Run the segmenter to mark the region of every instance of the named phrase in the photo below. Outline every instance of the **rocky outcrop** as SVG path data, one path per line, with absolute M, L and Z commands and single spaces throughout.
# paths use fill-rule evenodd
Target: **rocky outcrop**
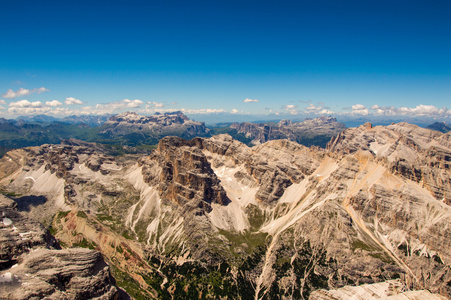
M 44 298 L 53 299 L 119 299 L 119 291 L 114 284 L 114 279 L 110 276 L 108 265 L 104 262 L 100 253 L 96 251 L 84 249 L 75 249 L 55 250 L 60 248 L 54 237 L 39 223 L 27 217 L 23 213 L 18 211 L 16 202 L 0 194 L 0 211 L 2 223 L 0 223 L 0 299 L 40 299 Z
M 77 249 L 51 250 L 45 249 L 39 249 L 27 255 L 22 262 L 0 275 L 0 298 L 13 299 L 118 299 L 120 298 L 119 290 L 114 286 L 114 280 L 109 273 L 109 268 L 102 258 L 101 253 L 91 250 L 79 248 Z
M 55 240 L 41 224 L 28 218 L 18 211 L 16 202 L 2 195 L 0 195 L 0 265 L 0 271 L 7 269 L 16 263 L 21 255 L 30 251 L 38 247 L 50 247 L 57 245 Z

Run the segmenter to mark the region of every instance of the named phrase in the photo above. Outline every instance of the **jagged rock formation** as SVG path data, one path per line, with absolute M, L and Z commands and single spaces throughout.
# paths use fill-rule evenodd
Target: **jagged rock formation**
M 54 250 L 59 247 L 56 241 L 41 224 L 24 216 L 22 212 L 18 211 L 18 205 L 13 201 L 0 194 L 0 212 L 2 216 L 2 223 L 0 223 L 0 299 L 7 299 L 71 299 L 119 299 L 120 294 L 109 272 L 109 267 L 104 261 L 100 253 L 92 250 L 84 249 L 76 249 Z
M 447 297 L 451 297 L 451 252 L 450 162 L 451 136 L 405 123 L 374 127 L 369 123 L 357 128 L 347 129 L 331 140 L 326 150 L 316 147 L 309 148 L 287 140 L 274 140 L 250 148 L 226 135 L 188 140 L 172 137 L 163 138 L 151 155 L 111 157 L 92 145 L 75 143 L 31 148 L 9 153 L 0 162 L 6 166 L 1 184 L 4 190 L 30 196 L 44 195 L 49 200 L 29 206 L 30 215 L 43 209 L 49 203 L 58 203 L 61 208 L 72 211 L 58 214 L 51 221 L 56 237 L 67 246 L 85 245 L 98 249 L 113 267 L 113 274 L 127 291 L 148 298 L 197 298 L 202 295 L 232 299 L 272 299 L 278 297 L 306 300 L 317 289 L 336 290 L 348 286 L 399 281 L 406 290 L 426 290 Z M 43 185 L 50 180 L 51 188 Z
M 331 137 L 343 131 L 346 127 L 343 123 L 338 122 L 334 117 L 317 117 L 319 118 L 310 119 L 300 122 L 293 122 L 289 120 L 283 120 L 278 123 L 257 124 L 251 123 L 233 123 L 230 127 L 237 130 L 240 133 L 244 133 L 249 138 L 253 139 L 252 144 L 257 145 L 272 140 L 283 139 L 287 139 L 291 141 L 295 141 L 306 146 L 316 145 L 324 148 Z

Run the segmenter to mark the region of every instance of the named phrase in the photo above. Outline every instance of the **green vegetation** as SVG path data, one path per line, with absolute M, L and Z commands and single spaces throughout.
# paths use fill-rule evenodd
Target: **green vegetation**
M 243 250 L 249 254 L 253 253 L 257 247 L 265 245 L 266 241 L 267 233 L 259 232 L 254 232 L 246 231 L 237 233 L 223 230 L 219 230 L 219 234 L 225 236 L 232 244 L 230 248 L 233 254 L 237 257 L 241 256 Z
M 86 240 L 83 236 L 83 238 L 80 242 L 76 243 L 73 244 L 73 247 L 77 247 L 86 248 L 94 250 L 98 247 L 97 246 L 94 242 Z
M 249 204 L 246 208 L 246 214 L 248 215 L 251 228 L 252 231 L 258 231 L 265 221 L 266 217 L 264 211 L 260 209 L 257 205 L 253 204 Z
M 58 213 L 57 213 L 55 217 L 56 220 L 60 220 L 62 218 L 68 217 L 66 216 L 71 212 L 69 211 L 62 211 Z
M 88 218 L 87 214 L 83 211 L 78 211 L 77 213 L 77 217 L 83 218 L 87 219 Z
M 130 275 L 116 267 L 114 264 L 110 264 L 111 275 L 115 278 L 117 286 L 122 288 L 134 299 L 138 300 L 145 299 L 149 299 L 148 293 L 140 287 L 140 284 L 130 276 Z

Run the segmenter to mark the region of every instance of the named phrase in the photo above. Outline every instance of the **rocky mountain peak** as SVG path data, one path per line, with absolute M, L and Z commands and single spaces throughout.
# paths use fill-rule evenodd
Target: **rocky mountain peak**
M 225 206 L 229 201 L 225 192 L 205 156 L 200 149 L 202 144 L 201 139 L 196 139 L 189 141 L 176 137 L 165 137 L 160 141 L 156 150 L 148 157 L 139 161 L 143 166 L 143 171 L 146 182 L 157 185 L 160 197 L 165 200 L 169 200 L 181 206 L 189 207 L 199 211 L 197 213 L 210 212 L 212 203 L 217 203 Z

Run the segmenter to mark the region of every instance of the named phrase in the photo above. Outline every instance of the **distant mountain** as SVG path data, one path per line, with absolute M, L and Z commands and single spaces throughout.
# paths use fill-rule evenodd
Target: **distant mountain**
M 15 119 L 17 120 L 21 120 L 30 123 L 30 122 L 43 123 L 50 123 L 59 121 L 61 119 L 56 118 L 52 116 L 44 115 L 35 115 L 33 116 L 21 116 Z
M 210 136 L 210 129 L 206 128 L 204 123 L 192 121 L 181 112 L 158 114 L 150 116 L 143 116 L 129 112 L 113 116 L 104 115 L 100 116 L 72 116 L 59 120 L 51 117 L 47 119 L 43 116 L 39 116 L 14 120 L 0 119 L 0 147 L 6 149 L 60 143 L 63 139 L 76 138 L 84 141 L 115 145 L 133 146 L 148 145 L 155 145 L 162 137 L 170 135 L 186 138 L 192 138 L 198 136 Z M 5 152 L 7 150 L 2 150 L 0 155 Z
M 238 133 L 242 133 L 248 138 L 252 140 L 251 144 L 257 145 L 272 140 L 283 139 L 287 139 L 291 141 L 295 141 L 306 146 L 310 146 L 315 145 L 324 148 L 332 136 L 336 135 L 346 129 L 345 125 L 337 121 L 335 117 L 323 117 L 325 116 L 312 119 L 307 119 L 301 122 L 293 122 L 289 120 L 283 120 L 278 123 L 273 122 L 256 124 L 252 123 L 234 123 L 230 125 L 230 129 L 235 129 Z
M 106 114 L 102 115 L 72 115 L 61 119 L 62 122 L 71 123 L 75 124 L 82 123 L 86 124 L 92 127 L 93 126 L 99 126 L 108 120 L 113 115 L 109 114 Z
M 451 131 L 451 126 L 446 124 L 445 122 L 436 122 L 432 124 L 426 127 L 426 128 L 442 132 L 442 133 L 446 133 L 450 131 Z
M 176 136 L 188 139 L 196 137 L 210 137 L 214 135 L 227 133 L 237 140 L 249 145 L 257 145 L 270 140 L 287 139 L 308 146 L 315 145 L 324 148 L 331 137 L 339 133 L 345 129 L 345 125 L 334 118 L 324 117 L 306 120 L 302 122 L 293 122 L 289 120 L 283 120 L 277 123 L 271 122 L 258 124 L 250 123 L 234 123 L 227 126 L 222 126 L 214 128 L 207 128 L 205 123 L 191 120 L 181 112 L 175 112 L 145 116 L 130 112 L 111 116 L 107 115 L 93 116 L 89 115 L 71 116 L 61 119 L 41 115 L 32 117 L 24 117 L 14 120 L 0 119 L 0 146 L 7 148 L 17 148 L 47 144 L 59 143 L 65 139 L 74 138 L 89 142 L 94 142 L 105 144 L 138 147 L 149 149 L 151 145 L 156 145 L 160 139 L 166 136 Z
M 152 144 L 156 144 L 162 137 L 171 135 L 186 138 L 192 138 L 198 136 L 209 136 L 210 130 L 201 122 L 192 121 L 181 112 L 177 112 L 151 115 L 152 116 L 145 116 L 139 115 L 133 112 L 127 112 L 112 117 L 106 122 L 99 127 L 99 134 L 102 138 L 119 140 L 129 145 Z

